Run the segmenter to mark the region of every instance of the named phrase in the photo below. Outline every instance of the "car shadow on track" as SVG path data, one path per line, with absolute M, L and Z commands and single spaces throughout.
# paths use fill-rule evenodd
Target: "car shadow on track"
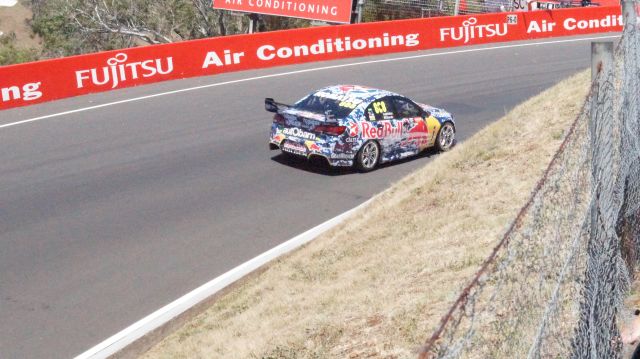
M 316 158 L 308 160 L 304 158 L 295 156 L 290 156 L 283 153 L 280 153 L 270 158 L 274 161 L 280 164 L 308 172 L 328 176 L 341 176 L 359 174 L 364 174 L 363 172 L 351 167 L 332 167 L 323 159 Z M 434 148 L 430 148 L 417 155 L 400 160 L 382 164 L 375 170 L 378 170 L 425 158 L 430 158 L 440 152 Z
M 315 158 L 308 160 L 302 157 L 290 156 L 283 153 L 280 153 L 270 158 L 274 161 L 278 163 L 289 167 L 308 172 L 328 176 L 341 176 L 353 174 L 357 174 L 358 171 L 349 167 L 332 167 L 324 160 Z

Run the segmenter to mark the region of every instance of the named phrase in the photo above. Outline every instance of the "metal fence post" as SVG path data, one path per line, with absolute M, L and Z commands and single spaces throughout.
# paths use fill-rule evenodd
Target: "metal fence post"
M 626 27 L 630 25 L 637 27 L 637 19 L 636 6 L 638 3 L 632 0 L 621 0 L 622 8 L 623 20 Z
M 640 85 L 640 37 L 637 19 L 638 15 L 636 9 L 637 1 L 627 0 L 621 0 L 622 10 L 625 27 L 620 45 L 623 50 L 622 59 L 623 63 L 621 84 L 620 119 L 622 132 L 621 149 L 622 156 L 621 161 L 621 167 L 625 172 L 619 180 L 624 188 L 625 197 L 622 206 L 622 214 L 620 218 L 618 227 L 623 249 L 623 256 L 629 269 L 633 274 L 633 269 L 640 261 L 640 141 L 637 135 L 640 130 L 640 97 L 639 93 Z
M 613 42 L 592 42 L 591 50 L 591 75 L 592 83 L 596 81 L 603 70 L 612 73 L 613 69 Z M 606 74 L 603 71 L 602 76 Z M 594 113 L 592 110 L 592 117 Z
M 363 8 L 365 1 L 366 0 L 356 0 L 357 2 L 357 18 L 356 23 L 361 23 L 362 21 L 362 16 Z

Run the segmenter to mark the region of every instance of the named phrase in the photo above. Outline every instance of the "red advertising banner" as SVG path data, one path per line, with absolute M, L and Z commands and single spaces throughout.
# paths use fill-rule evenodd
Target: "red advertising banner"
M 584 8 L 432 18 L 312 28 L 223 37 L 128 49 L 15 65 L 0 67 L 0 110 L 69 97 L 182 78 L 213 75 L 235 71 L 373 55 L 523 40 L 621 31 L 623 25 L 620 7 L 589 7 Z
M 213 0 L 213 8 L 218 9 L 283 16 L 290 17 L 303 18 L 338 23 L 350 23 L 352 7 L 352 0 Z

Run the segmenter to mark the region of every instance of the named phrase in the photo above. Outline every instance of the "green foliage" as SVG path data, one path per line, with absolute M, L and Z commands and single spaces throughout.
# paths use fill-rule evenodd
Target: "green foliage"
M 34 49 L 16 47 L 15 42 L 15 34 L 11 33 L 0 36 L 0 66 L 28 62 L 37 60 L 39 56 L 38 51 Z
M 199 0 L 31 0 L 34 17 L 31 23 L 34 32 L 44 40 L 44 52 L 49 57 L 56 57 L 159 43 L 165 43 L 223 35 L 240 32 L 245 28 L 248 21 L 211 8 L 211 1 Z
M 125 36 L 98 31 L 81 31 L 82 23 L 76 20 L 74 9 L 83 3 L 85 8 L 77 8 L 85 11 L 89 5 L 87 2 L 72 0 L 32 0 L 32 7 L 34 15 L 31 24 L 33 31 L 43 39 L 44 51 L 45 55 L 52 58 L 129 47 L 136 45 L 130 36 Z
M 452 15 L 455 2 L 455 0 L 415 0 L 410 2 L 397 0 L 367 0 L 363 7 L 363 11 L 362 22 L 368 22 L 383 21 L 425 17 Z
M 244 33 L 248 32 L 249 22 L 248 16 L 236 16 L 227 11 L 213 9 L 210 0 L 30 0 L 34 15 L 31 25 L 34 32 L 43 39 L 43 52 L 45 57 L 58 57 L 138 46 Z M 260 16 L 258 27 L 259 31 L 268 31 L 311 26 L 309 20 L 270 16 Z
M 262 15 L 260 18 L 260 25 L 259 27 L 260 31 L 272 31 L 288 29 L 300 28 L 311 27 L 311 20 L 304 19 L 276 16 Z
M 38 1 L 34 0 L 32 3 L 32 8 L 34 15 L 31 22 L 32 30 L 43 39 L 43 51 L 46 57 L 59 57 L 72 55 L 90 51 L 95 48 L 95 44 L 88 41 L 84 42 L 82 38 L 78 37 L 69 17 L 65 13 L 63 5 L 63 1 L 58 0 Z

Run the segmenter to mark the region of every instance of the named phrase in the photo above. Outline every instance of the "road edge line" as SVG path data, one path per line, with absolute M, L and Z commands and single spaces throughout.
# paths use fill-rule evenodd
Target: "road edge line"
M 166 324 L 200 303 L 211 297 L 272 261 L 289 253 L 312 241 L 324 233 L 342 223 L 347 217 L 371 203 L 376 196 L 355 207 L 263 253 L 210 281 L 154 312 L 81 354 L 74 359 L 105 359 L 116 354 L 150 333 Z

